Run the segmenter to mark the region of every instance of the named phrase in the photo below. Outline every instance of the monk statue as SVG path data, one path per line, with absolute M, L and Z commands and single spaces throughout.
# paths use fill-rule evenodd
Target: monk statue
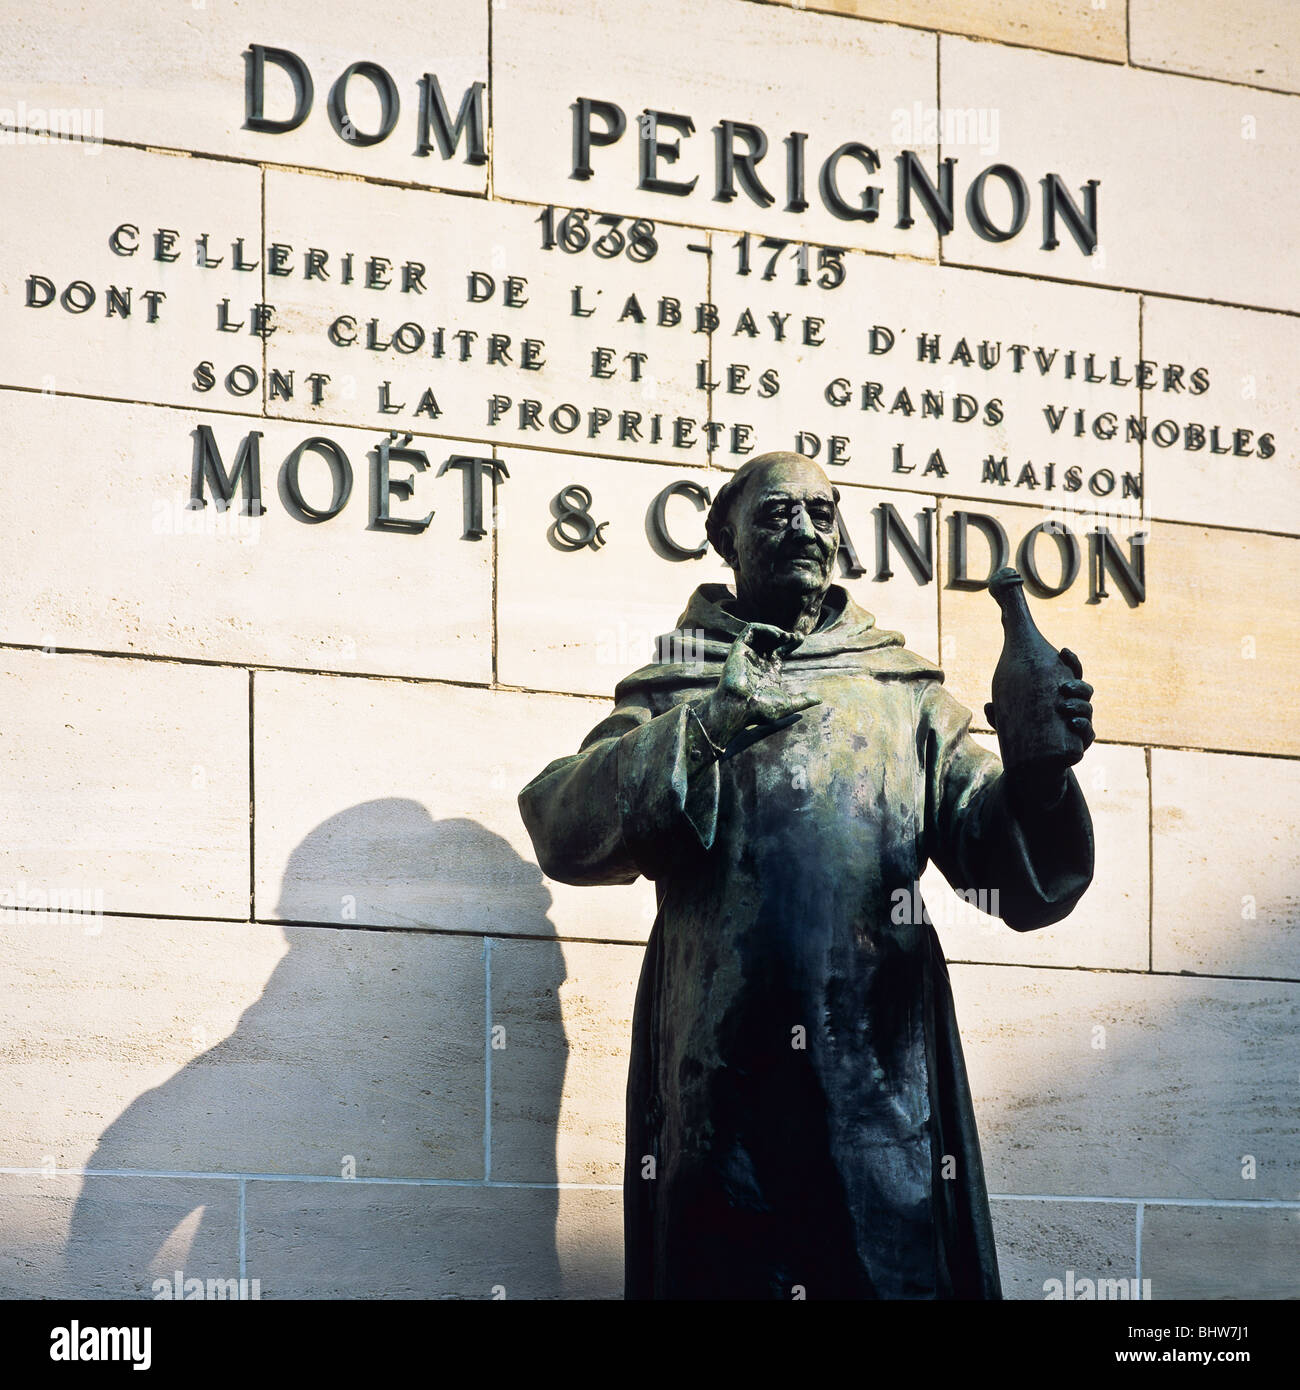
M 628 884 L 642 874 L 655 882 L 658 909 L 641 970 L 632 1030 L 625 1157 L 625 1296 L 630 1299 L 996 1299 L 1002 1296 L 977 1132 L 944 956 L 915 884 L 931 859 L 957 890 L 984 890 L 1010 928 L 1033 931 L 1066 917 L 1092 880 L 1092 822 L 1073 771 L 1018 778 L 970 736 L 971 714 L 945 691 L 942 671 L 907 649 L 831 579 L 839 545 L 838 494 L 818 465 L 795 453 L 769 453 L 746 462 L 715 495 L 707 519 L 708 538 L 734 573 L 734 586 L 701 584 L 655 662 L 618 683 L 614 708 L 574 754 L 550 763 L 519 795 L 520 810 L 544 872 L 570 885 Z M 1044 709 L 1091 743 L 1092 688 L 1077 678 L 1045 692 Z

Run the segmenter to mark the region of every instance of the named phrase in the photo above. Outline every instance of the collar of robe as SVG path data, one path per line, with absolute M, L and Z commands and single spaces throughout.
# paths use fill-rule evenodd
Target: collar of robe
M 671 694 L 674 690 L 715 684 L 734 640 L 746 624 L 728 609 L 736 601 L 733 591 L 726 584 L 710 583 L 697 586 L 674 630 L 657 639 L 660 659 L 628 675 L 616 686 L 615 699 Z M 902 634 L 877 627 L 873 615 L 860 607 L 842 585 L 830 585 L 823 606 L 823 621 L 783 658 L 784 667 L 797 667 L 809 674 L 815 671 L 856 672 L 882 678 L 944 679 L 940 668 L 904 648 Z

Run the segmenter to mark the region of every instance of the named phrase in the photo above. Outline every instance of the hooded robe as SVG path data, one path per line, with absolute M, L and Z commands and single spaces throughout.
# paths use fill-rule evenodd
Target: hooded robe
M 689 710 L 712 691 L 742 623 L 724 584 L 698 587 L 673 634 L 659 640 L 662 657 L 618 683 L 614 712 L 591 731 L 577 754 L 554 761 L 520 793 L 520 809 L 544 872 L 572 885 L 655 881 L 658 909 L 641 970 L 632 1030 L 624 1188 L 626 1298 L 1000 1298 L 1000 1284 L 977 1133 L 944 957 L 915 885 L 931 859 L 956 889 L 997 890 L 997 912 L 1018 931 L 1042 927 L 1067 915 L 1092 879 L 1091 820 L 1073 773 L 1057 806 L 1017 820 L 998 759 L 969 737 L 970 714 L 944 690 L 942 671 L 908 651 L 836 584 L 828 590 L 820 624 L 782 661 L 781 688 L 822 702 L 776 726 L 742 732 L 715 758 Z

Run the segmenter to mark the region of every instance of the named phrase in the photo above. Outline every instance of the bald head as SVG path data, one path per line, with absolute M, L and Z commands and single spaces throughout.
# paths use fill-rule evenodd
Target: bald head
M 734 569 L 734 561 L 724 533 L 731 523 L 733 511 L 751 486 L 770 478 L 791 481 L 806 481 L 810 479 L 824 486 L 833 501 L 838 501 L 838 489 L 834 488 L 820 466 L 801 454 L 784 451 L 775 451 L 747 460 L 717 493 L 706 518 L 706 533 L 709 541 L 728 564 Z
M 715 497 L 706 522 L 708 538 L 735 573 L 737 598 L 754 618 L 783 626 L 792 607 L 817 606 L 831 579 L 839 538 L 835 506 L 838 494 L 821 467 L 798 453 L 777 452 L 758 456 L 741 467 Z

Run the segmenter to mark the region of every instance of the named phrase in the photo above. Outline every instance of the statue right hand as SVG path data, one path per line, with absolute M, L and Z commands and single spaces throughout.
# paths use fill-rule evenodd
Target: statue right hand
M 790 694 L 782 689 L 779 682 L 782 658 L 800 644 L 802 638 L 783 629 L 766 624 L 752 623 L 746 626 L 733 642 L 717 685 L 697 711 L 714 744 L 724 746 L 741 730 L 752 725 L 775 723 L 820 703 L 818 697 Z

